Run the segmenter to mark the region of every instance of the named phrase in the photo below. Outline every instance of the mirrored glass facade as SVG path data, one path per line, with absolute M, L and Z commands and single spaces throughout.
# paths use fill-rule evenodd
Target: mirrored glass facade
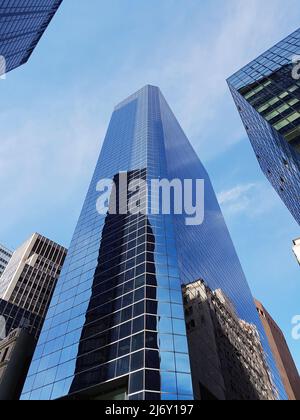
M 300 223 L 300 210 L 299 206 L 300 186 L 300 86 L 300 29 L 291 35 L 249 64 L 230 78 L 228 83 L 260 165 L 263 171 L 298 223 Z
M 23 400 L 76 399 L 98 399 L 123 397 L 133 400 L 185 400 L 194 398 L 183 300 L 182 286 L 204 277 L 212 290 L 221 288 L 231 301 L 240 319 L 258 328 L 277 395 L 285 399 L 285 394 L 254 305 L 252 297 L 207 173 L 158 88 L 147 85 L 115 108 L 102 149 L 69 250 L 64 266 L 55 291 L 22 394 Z M 154 179 L 205 179 L 205 219 L 202 225 L 186 226 L 185 215 L 144 214 L 99 214 L 97 184 L 104 178 L 114 180 L 118 191 L 125 173 L 127 182 L 135 181 L 144 188 L 141 180 L 147 183 Z M 207 361 L 209 372 L 210 354 L 197 355 Z M 144 205 L 148 208 L 149 204 L 145 199 Z
M 5 64 L 1 60 L 0 71 L 0 75 L 26 63 L 30 57 L 33 51 L 57 10 L 62 2 L 62 0 L 0 0 L 0 56 L 5 58 Z

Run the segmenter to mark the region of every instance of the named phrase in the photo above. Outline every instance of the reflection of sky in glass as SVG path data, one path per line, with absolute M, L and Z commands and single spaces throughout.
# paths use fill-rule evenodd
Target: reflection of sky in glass
M 181 284 L 204 277 L 214 290 L 221 287 L 234 303 L 241 318 L 259 324 L 252 298 L 207 174 L 191 147 L 158 89 L 147 86 L 118 106 L 113 115 L 95 172 L 70 246 L 68 255 L 51 304 L 23 392 L 23 399 L 40 399 L 46 395 L 48 399 L 53 399 L 119 378 L 129 377 L 129 399 L 145 399 L 148 393 L 159 393 L 158 397 L 164 399 L 193 399 L 185 323 L 183 317 L 183 304 Z M 186 179 L 204 178 L 206 183 L 206 208 L 205 221 L 202 226 L 186 227 L 184 216 L 165 216 L 155 215 L 117 219 L 112 216 L 100 217 L 96 210 L 97 193 L 96 188 L 99 179 L 115 177 L 121 170 L 133 177 L 140 171 L 148 180 L 160 177 Z M 47 366 L 51 357 L 53 367 Z M 115 240 L 119 242 L 112 247 Z

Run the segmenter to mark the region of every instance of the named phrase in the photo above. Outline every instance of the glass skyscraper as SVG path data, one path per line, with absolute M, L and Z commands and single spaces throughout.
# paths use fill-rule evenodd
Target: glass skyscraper
M 26 63 L 30 57 L 34 49 L 37 45 L 41 37 L 47 28 L 57 10 L 61 4 L 63 0 L 0 0 L 0 76 Z
M 300 29 L 299 29 L 239 71 L 228 80 L 229 86 L 259 163 L 264 173 L 296 220 L 300 225 L 300 208 L 299 204 L 300 190 L 300 62 Z
M 234 307 L 235 316 L 256 334 L 265 350 L 262 363 L 268 364 L 268 375 L 274 398 L 287 398 L 282 385 L 247 283 L 207 173 L 158 88 L 146 86 L 117 106 L 114 111 L 102 149 L 69 250 L 67 257 L 52 300 L 22 394 L 23 400 L 80 399 L 181 400 L 193 399 L 199 392 L 193 389 L 183 298 L 183 286 L 202 278 L 212 290 L 221 290 Z M 154 179 L 189 180 L 203 179 L 205 183 L 205 216 L 202 225 L 187 226 L 185 215 L 172 211 L 170 215 L 149 211 L 149 200 L 140 200 L 147 211 L 136 214 L 125 212 L 100 214 L 96 204 L 99 198 L 99 181 L 106 179 L 114 180 L 116 192 L 123 191 L 124 175 L 127 183 L 135 181 L 141 190 Z M 206 375 L 212 374 L 210 351 L 197 354 L 207 366 Z M 121 204 L 119 199 L 115 204 L 110 197 L 110 206 Z

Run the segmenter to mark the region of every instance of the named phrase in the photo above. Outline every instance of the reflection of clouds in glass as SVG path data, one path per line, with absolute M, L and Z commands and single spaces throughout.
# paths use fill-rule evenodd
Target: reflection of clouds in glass
M 218 194 L 218 200 L 225 214 L 230 217 L 241 215 L 253 218 L 269 212 L 276 206 L 278 199 L 277 201 L 276 193 L 268 186 L 263 183 L 249 183 L 247 184 L 240 184 L 232 188 L 223 191 Z
M 6 338 L 6 321 L 4 317 L 2 316 L 0 316 L 0 340 L 2 340 Z

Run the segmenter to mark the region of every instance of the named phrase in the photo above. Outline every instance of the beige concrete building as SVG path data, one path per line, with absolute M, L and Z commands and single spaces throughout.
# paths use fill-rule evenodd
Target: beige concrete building
M 65 258 L 67 250 L 44 236 L 34 233 L 30 238 L 15 251 L 8 264 L 1 278 L 0 285 L 0 299 L 10 302 L 22 308 L 40 316 L 44 317 Z
M 19 398 L 45 317 L 49 304 L 66 256 L 67 250 L 63 247 L 43 236 L 35 233 L 22 245 L 17 249 L 11 258 L 0 280 L 0 400 L 15 400 Z

